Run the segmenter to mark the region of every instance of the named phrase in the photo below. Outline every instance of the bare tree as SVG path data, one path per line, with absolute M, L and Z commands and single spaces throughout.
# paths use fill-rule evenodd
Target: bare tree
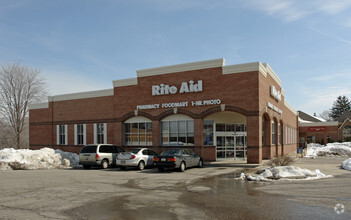
M 38 69 L 32 69 L 17 63 L 13 64 L 1 65 L 0 74 L 0 113 L 4 119 L 5 123 L 9 125 L 13 132 L 16 148 L 21 148 L 21 137 L 27 122 L 26 118 L 28 114 L 28 106 L 29 104 L 42 101 L 45 96 L 46 92 L 45 93 L 46 86 L 45 82 Z
M 327 121 L 332 121 L 333 119 L 328 115 L 330 114 L 329 110 L 324 110 L 323 112 L 319 114 L 319 117 L 326 120 Z

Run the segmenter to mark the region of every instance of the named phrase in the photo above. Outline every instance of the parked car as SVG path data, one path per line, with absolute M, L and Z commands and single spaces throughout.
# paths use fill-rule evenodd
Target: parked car
M 99 166 L 104 169 L 108 168 L 108 166 L 115 166 L 116 164 L 116 156 L 117 154 L 125 151 L 124 149 L 118 146 L 113 145 L 109 144 L 100 144 L 96 145 L 87 145 L 82 148 L 79 155 L 79 164 L 83 165 L 84 169 L 88 169 L 92 166 Z
M 140 170 L 143 170 L 146 166 L 151 167 L 149 166 L 153 166 L 153 157 L 159 155 L 155 152 L 147 148 L 137 148 L 127 152 L 119 153 L 116 158 L 116 165 L 120 167 L 123 171 L 124 170 L 128 167 L 136 167 Z
M 167 150 L 159 155 L 154 157 L 153 162 L 154 160 L 154 166 L 158 168 L 160 170 L 158 171 L 162 171 L 166 168 L 177 168 L 182 172 L 184 172 L 187 167 L 203 167 L 203 161 L 201 157 L 195 154 L 192 150 L 188 149 L 181 149 L 175 148 L 177 149 L 171 149 Z

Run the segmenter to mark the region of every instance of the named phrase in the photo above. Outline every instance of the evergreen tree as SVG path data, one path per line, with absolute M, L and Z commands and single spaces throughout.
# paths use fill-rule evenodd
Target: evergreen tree
M 339 117 L 346 111 L 351 111 L 351 103 L 346 96 L 339 96 L 336 101 L 334 101 L 332 109 L 331 108 L 329 116 L 333 118 L 335 120 Z

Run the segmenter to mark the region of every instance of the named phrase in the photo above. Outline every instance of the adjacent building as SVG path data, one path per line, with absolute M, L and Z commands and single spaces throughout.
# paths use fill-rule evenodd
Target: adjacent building
M 303 147 L 308 143 L 314 143 L 327 144 L 328 142 L 332 142 L 351 141 L 351 112 L 347 111 L 342 114 L 337 120 L 333 121 L 326 121 L 307 114 L 299 110 L 299 132 L 300 146 Z
M 48 97 L 48 102 L 30 106 L 30 149 L 36 149 L 46 147 L 58 148 L 66 151 L 79 152 L 83 145 L 87 144 L 110 143 L 119 145 L 127 149 L 136 147 L 147 146 L 158 152 L 174 147 L 181 147 L 190 148 L 203 157 L 205 161 L 214 161 L 224 159 L 240 159 L 245 160 L 249 163 L 261 163 L 262 159 L 266 159 L 296 151 L 298 143 L 298 114 L 286 101 L 281 81 L 268 64 L 257 62 L 226 66 L 224 59 L 211 60 L 140 70 L 136 71 L 138 75 L 134 78 L 113 81 L 113 88 L 104 90 L 54 96 Z

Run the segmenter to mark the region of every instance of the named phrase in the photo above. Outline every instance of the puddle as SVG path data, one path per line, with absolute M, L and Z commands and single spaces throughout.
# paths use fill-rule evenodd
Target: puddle
M 238 172 L 200 180 L 193 183 L 191 187 L 202 187 L 211 189 L 200 193 L 196 193 L 185 191 L 180 199 L 187 205 L 202 210 L 209 219 L 304 219 L 350 219 L 351 214 L 346 212 L 341 215 L 336 214 L 335 209 L 309 205 L 289 200 L 289 196 L 283 196 L 265 193 L 256 189 L 257 187 L 271 183 L 261 183 L 236 180 L 234 179 L 240 176 L 240 172 Z

